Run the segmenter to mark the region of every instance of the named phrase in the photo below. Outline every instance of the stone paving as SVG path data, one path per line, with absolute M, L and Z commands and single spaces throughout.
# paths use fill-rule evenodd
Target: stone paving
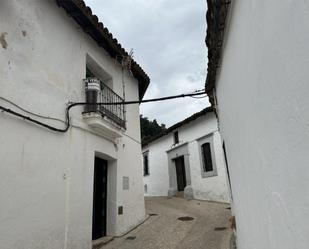
M 103 249 L 179 249 L 229 249 L 232 232 L 229 226 L 230 210 L 228 209 L 229 205 L 225 204 L 211 202 L 192 200 L 188 201 L 178 197 L 169 199 L 164 197 L 153 197 L 145 199 L 147 214 L 152 215 L 144 223 L 137 228 L 121 238 L 117 238 L 100 248 Z M 180 217 L 189 217 L 184 219 L 188 221 L 177 220 Z

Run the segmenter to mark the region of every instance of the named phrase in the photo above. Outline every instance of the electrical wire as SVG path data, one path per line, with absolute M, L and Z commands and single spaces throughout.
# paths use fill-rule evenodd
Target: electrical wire
M 103 102 L 93 103 L 83 102 L 79 102 L 71 103 L 67 106 L 66 111 L 66 122 L 65 120 L 66 126 L 63 128 L 57 128 L 39 121 L 32 118 L 16 112 L 8 108 L 6 108 L 2 106 L 0 106 L 0 110 L 1 110 L 10 114 L 31 122 L 48 129 L 57 132 L 64 133 L 68 131 L 71 125 L 70 120 L 70 111 L 73 107 L 77 106 L 88 105 L 123 105 L 138 104 L 145 103 L 162 101 L 167 100 L 179 98 L 190 97 L 197 96 L 205 94 L 205 90 L 203 89 L 204 90 L 199 90 L 194 92 L 194 93 L 183 94 L 177 95 L 151 99 L 143 100 L 130 101 L 116 102 L 106 102 L 108 103 Z M 62 120 L 45 116 L 28 111 L 12 102 L 1 97 L 1 99 L 2 99 L 10 103 L 21 110 L 29 114 L 31 114 L 42 118 L 55 120 L 63 122 Z
M 18 105 L 13 102 L 12 101 L 0 96 L 0 99 L 10 104 L 23 111 L 24 112 L 37 117 L 44 119 L 55 120 L 55 121 L 64 122 L 64 121 L 58 118 L 57 118 L 46 116 L 29 111 L 22 107 Z
M 207 97 L 207 95 L 199 97 L 190 96 L 192 97 L 190 98 L 198 99 L 202 99 Z
M 68 129 L 68 127 L 64 128 L 66 129 L 61 129 L 53 127 L 47 124 L 41 122 L 37 120 L 32 119 L 32 118 L 16 112 L 10 109 L 0 106 L 0 110 L 1 110 L 8 113 L 21 118 L 25 120 L 27 120 L 36 124 L 57 132 L 66 132 Z

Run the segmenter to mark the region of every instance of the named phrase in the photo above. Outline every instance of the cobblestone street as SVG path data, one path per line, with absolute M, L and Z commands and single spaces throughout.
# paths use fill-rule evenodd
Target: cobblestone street
M 120 238 L 115 238 L 113 241 L 100 248 L 105 249 L 171 249 L 175 248 L 180 249 L 229 249 L 231 235 L 232 233 L 228 222 L 230 215 L 229 205 L 217 203 L 193 200 L 189 201 L 182 198 L 175 198 L 169 199 L 162 197 L 156 197 L 152 198 L 146 198 L 146 208 L 147 214 L 151 216 L 139 227 L 128 234 Z M 179 220 L 180 217 L 185 217 L 183 221 Z

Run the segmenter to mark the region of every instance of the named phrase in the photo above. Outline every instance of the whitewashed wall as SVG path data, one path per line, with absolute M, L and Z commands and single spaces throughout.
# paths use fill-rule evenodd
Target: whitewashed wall
M 144 177 L 144 188 L 146 188 L 145 195 L 148 196 L 167 196 L 169 185 L 168 161 L 166 150 L 173 144 L 172 136 L 166 136 L 162 139 L 160 139 L 156 142 L 147 147 L 143 148 L 143 153 L 148 152 L 148 157 L 149 175 Z
M 72 109 L 73 124 L 81 128 L 72 128 L 65 134 L 56 133 L 4 113 L 0 113 L 0 232 L 1 249 L 17 248 L 91 249 L 92 223 L 93 170 L 95 154 L 109 160 L 108 201 L 108 214 L 107 231 L 109 235 L 119 235 L 138 223 L 145 217 L 143 196 L 142 167 L 140 140 L 139 107 L 135 105 L 127 106 L 127 129 L 123 137 L 115 142 L 110 141 L 89 132 L 89 128 L 81 118 L 82 108 Z M 85 101 L 82 79 L 85 77 L 86 56 L 88 53 L 105 70 L 113 77 L 114 90 L 122 97 L 121 67 L 107 55 L 63 10 L 57 6 L 56 1 L 24 0 L 26 1 L 5 0 L 0 2 L 0 35 L 3 39 L 0 45 L 0 96 L 8 99 L 31 111 L 64 120 L 65 110 L 67 101 Z M 138 99 L 138 82 L 130 76 L 125 75 L 127 99 Z M 130 190 L 122 190 L 122 176 L 130 177 Z M 63 123 L 47 120 L 40 120 L 55 126 L 64 127 Z M 117 208 L 122 204 L 124 209 L 124 214 L 117 217 Z M 14 108 L 0 99 L 0 105 Z M 5 40 L 8 46 L 3 46 Z
M 309 1 L 254 1 L 236 0 L 233 5 L 231 20 L 223 56 L 222 68 L 218 79 L 217 90 L 220 129 L 222 137 L 225 141 L 231 178 L 237 227 L 238 249 L 289 249 L 293 248 L 304 249 L 309 248 L 309 225 L 308 221 L 309 207 L 309 99 Z
M 212 113 L 207 113 L 206 116 L 203 116 L 183 126 L 178 129 L 180 144 L 188 142 L 190 172 L 191 178 L 191 185 L 194 191 L 194 198 L 199 199 L 225 202 L 229 202 L 229 193 L 227 175 L 224 161 L 224 157 L 222 147 L 220 136 L 217 130 L 217 123 L 215 115 Z M 147 191 L 146 196 L 167 196 L 169 187 L 169 183 L 168 160 L 167 151 L 171 149 L 173 144 L 173 133 L 170 133 L 144 147 L 143 152 L 148 151 L 149 159 L 149 176 L 144 176 L 144 182 L 147 186 Z M 218 172 L 217 176 L 202 178 L 201 160 L 198 143 L 198 139 L 199 139 L 213 133 L 215 150 L 211 152 L 215 155 L 215 162 Z

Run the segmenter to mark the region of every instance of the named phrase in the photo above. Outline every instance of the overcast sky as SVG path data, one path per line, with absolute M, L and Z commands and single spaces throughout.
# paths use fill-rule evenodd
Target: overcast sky
M 149 76 L 151 80 L 151 82 L 144 99 L 185 93 L 204 88 L 204 83 L 206 78 L 207 58 L 207 52 L 205 44 L 206 28 L 205 14 L 207 9 L 205 0 L 103 0 L 86 0 L 87 5 L 91 7 L 94 14 L 96 14 L 113 35 L 122 45 L 129 52 L 132 47 L 134 51 L 134 58 L 142 67 Z M 164 123 L 168 127 L 201 110 L 209 105 L 208 99 L 201 99 L 185 98 L 187 99 L 171 100 L 163 102 L 141 104 L 141 113 L 150 119 L 157 119 L 158 123 Z

